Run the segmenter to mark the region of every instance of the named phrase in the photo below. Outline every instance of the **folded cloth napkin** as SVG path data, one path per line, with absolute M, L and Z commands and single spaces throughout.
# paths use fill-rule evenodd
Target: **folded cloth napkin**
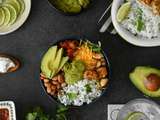
M 109 104 L 108 107 L 108 119 L 106 120 L 116 120 L 117 116 L 117 115 L 119 111 L 123 106 L 123 104 Z

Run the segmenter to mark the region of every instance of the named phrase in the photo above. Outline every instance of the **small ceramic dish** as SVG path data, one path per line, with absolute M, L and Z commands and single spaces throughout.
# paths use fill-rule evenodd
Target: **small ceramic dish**
M 16 120 L 16 113 L 15 106 L 14 102 L 10 101 L 1 101 L 0 104 L 0 110 L 3 110 L 3 111 L 0 112 L 3 112 L 3 113 L 0 113 L 1 117 L 2 117 L 3 114 L 6 114 L 7 114 L 9 119 L 6 120 Z M 5 111 L 5 113 L 4 113 L 4 109 Z
M 144 37 L 139 36 L 135 36 L 135 35 L 124 28 L 119 24 L 116 18 L 116 17 L 118 10 L 120 7 L 124 2 L 124 0 L 114 0 L 112 6 L 111 12 L 112 20 L 114 26 L 119 35 L 125 40 L 130 43 L 137 46 L 146 47 L 151 47 L 160 46 L 160 38 L 155 38 L 151 39 Z
M 5 74 L 17 71 L 20 67 L 21 64 L 19 59 L 16 58 L 8 54 L 2 53 L 0 53 L 0 57 L 9 58 L 12 62 L 13 60 L 13 62 L 15 65 L 15 67 L 13 67 L 9 68 L 7 72 L 5 73 L 0 73 L 1 74 Z
M 25 8 L 23 12 L 17 19 L 15 23 L 11 25 L 3 27 L 0 27 L 0 35 L 5 35 L 11 33 L 15 31 L 22 26 L 27 19 L 29 15 L 31 8 L 31 0 L 23 0 L 25 5 Z

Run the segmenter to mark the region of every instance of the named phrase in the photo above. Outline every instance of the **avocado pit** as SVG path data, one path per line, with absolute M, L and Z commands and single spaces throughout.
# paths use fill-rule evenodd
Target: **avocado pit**
M 144 85 L 147 90 L 152 91 L 157 91 L 160 87 L 160 76 L 156 75 L 158 74 L 152 73 L 148 75 L 144 81 Z

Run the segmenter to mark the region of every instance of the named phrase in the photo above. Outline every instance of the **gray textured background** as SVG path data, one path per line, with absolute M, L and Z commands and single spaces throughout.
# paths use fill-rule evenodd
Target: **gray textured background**
M 39 78 L 39 70 L 40 62 L 42 55 L 48 47 L 56 41 L 61 39 L 67 36 L 85 36 L 92 40 L 101 40 L 103 44 L 103 48 L 108 55 L 111 65 L 112 73 L 112 77 L 110 80 L 110 85 L 105 95 L 98 100 L 97 102 L 82 108 L 77 109 L 73 109 L 70 111 L 72 120 L 107 120 L 107 104 L 112 103 L 125 103 L 133 98 L 137 98 L 144 97 L 130 82 L 128 76 L 129 72 L 137 65 L 150 65 L 156 67 L 160 67 L 160 47 L 152 48 L 141 48 L 133 46 L 121 39 L 118 35 L 112 36 L 107 33 L 99 35 L 96 23 L 104 11 L 108 1 L 102 0 L 97 0 L 95 4 L 90 9 L 83 13 L 77 16 L 65 16 L 60 14 L 53 10 L 46 0 L 32 0 L 32 10 L 30 15 L 26 23 L 17 31 L 11 34 L 4 36 L 0 36 L 0 52 L 3 52 L 11 54 L 19 58 L 22 62 L 22 66 L 20 70 L 14 73 L 6 75 L 2 75 L 0 78 L 0 100 L 12 100 L 16 103 L 17 116 L 17 120 L 24 120 L 23 116 L 26 110 L 31 106 L 36 106 L 36 105 L 44 107 L 44 109 L 52 115 L 54 115 L 56 103 L 50 100 L 44 92 L 40 85 Z

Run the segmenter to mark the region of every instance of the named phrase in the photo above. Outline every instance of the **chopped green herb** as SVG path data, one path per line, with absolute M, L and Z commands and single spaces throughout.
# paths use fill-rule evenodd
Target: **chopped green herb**
M 91 43 L 90 41 L 87 41 L 89 47 L 93 52 L 97 52 L 100 53 L 102 49 L 101 48 L 101 44 L 99 40 L 98 44 Z
M 139 30 L 139 32 L 144 28 L 145 24 L 143 18 L 142 20 L 142 15 L 143 11 L 139 8 L 137 9 L 136 10 L 137 18 L 135 22 L 136 28 L 138 32 Z
M 141 31 L 142 30 L 144 26 L 144 22 L 140 19 L 137 19 L 136 23 L 136 27 L 138 31 Z
M 86 89 L 87 94 L 88 93 L 92 91 L 92 90 L 89 84 L 88 83 L 85 87 Z
M 77 94 L 75 93 L 67 93 L 68 96 L 70 100 L 73 100 L 77 98 Z

